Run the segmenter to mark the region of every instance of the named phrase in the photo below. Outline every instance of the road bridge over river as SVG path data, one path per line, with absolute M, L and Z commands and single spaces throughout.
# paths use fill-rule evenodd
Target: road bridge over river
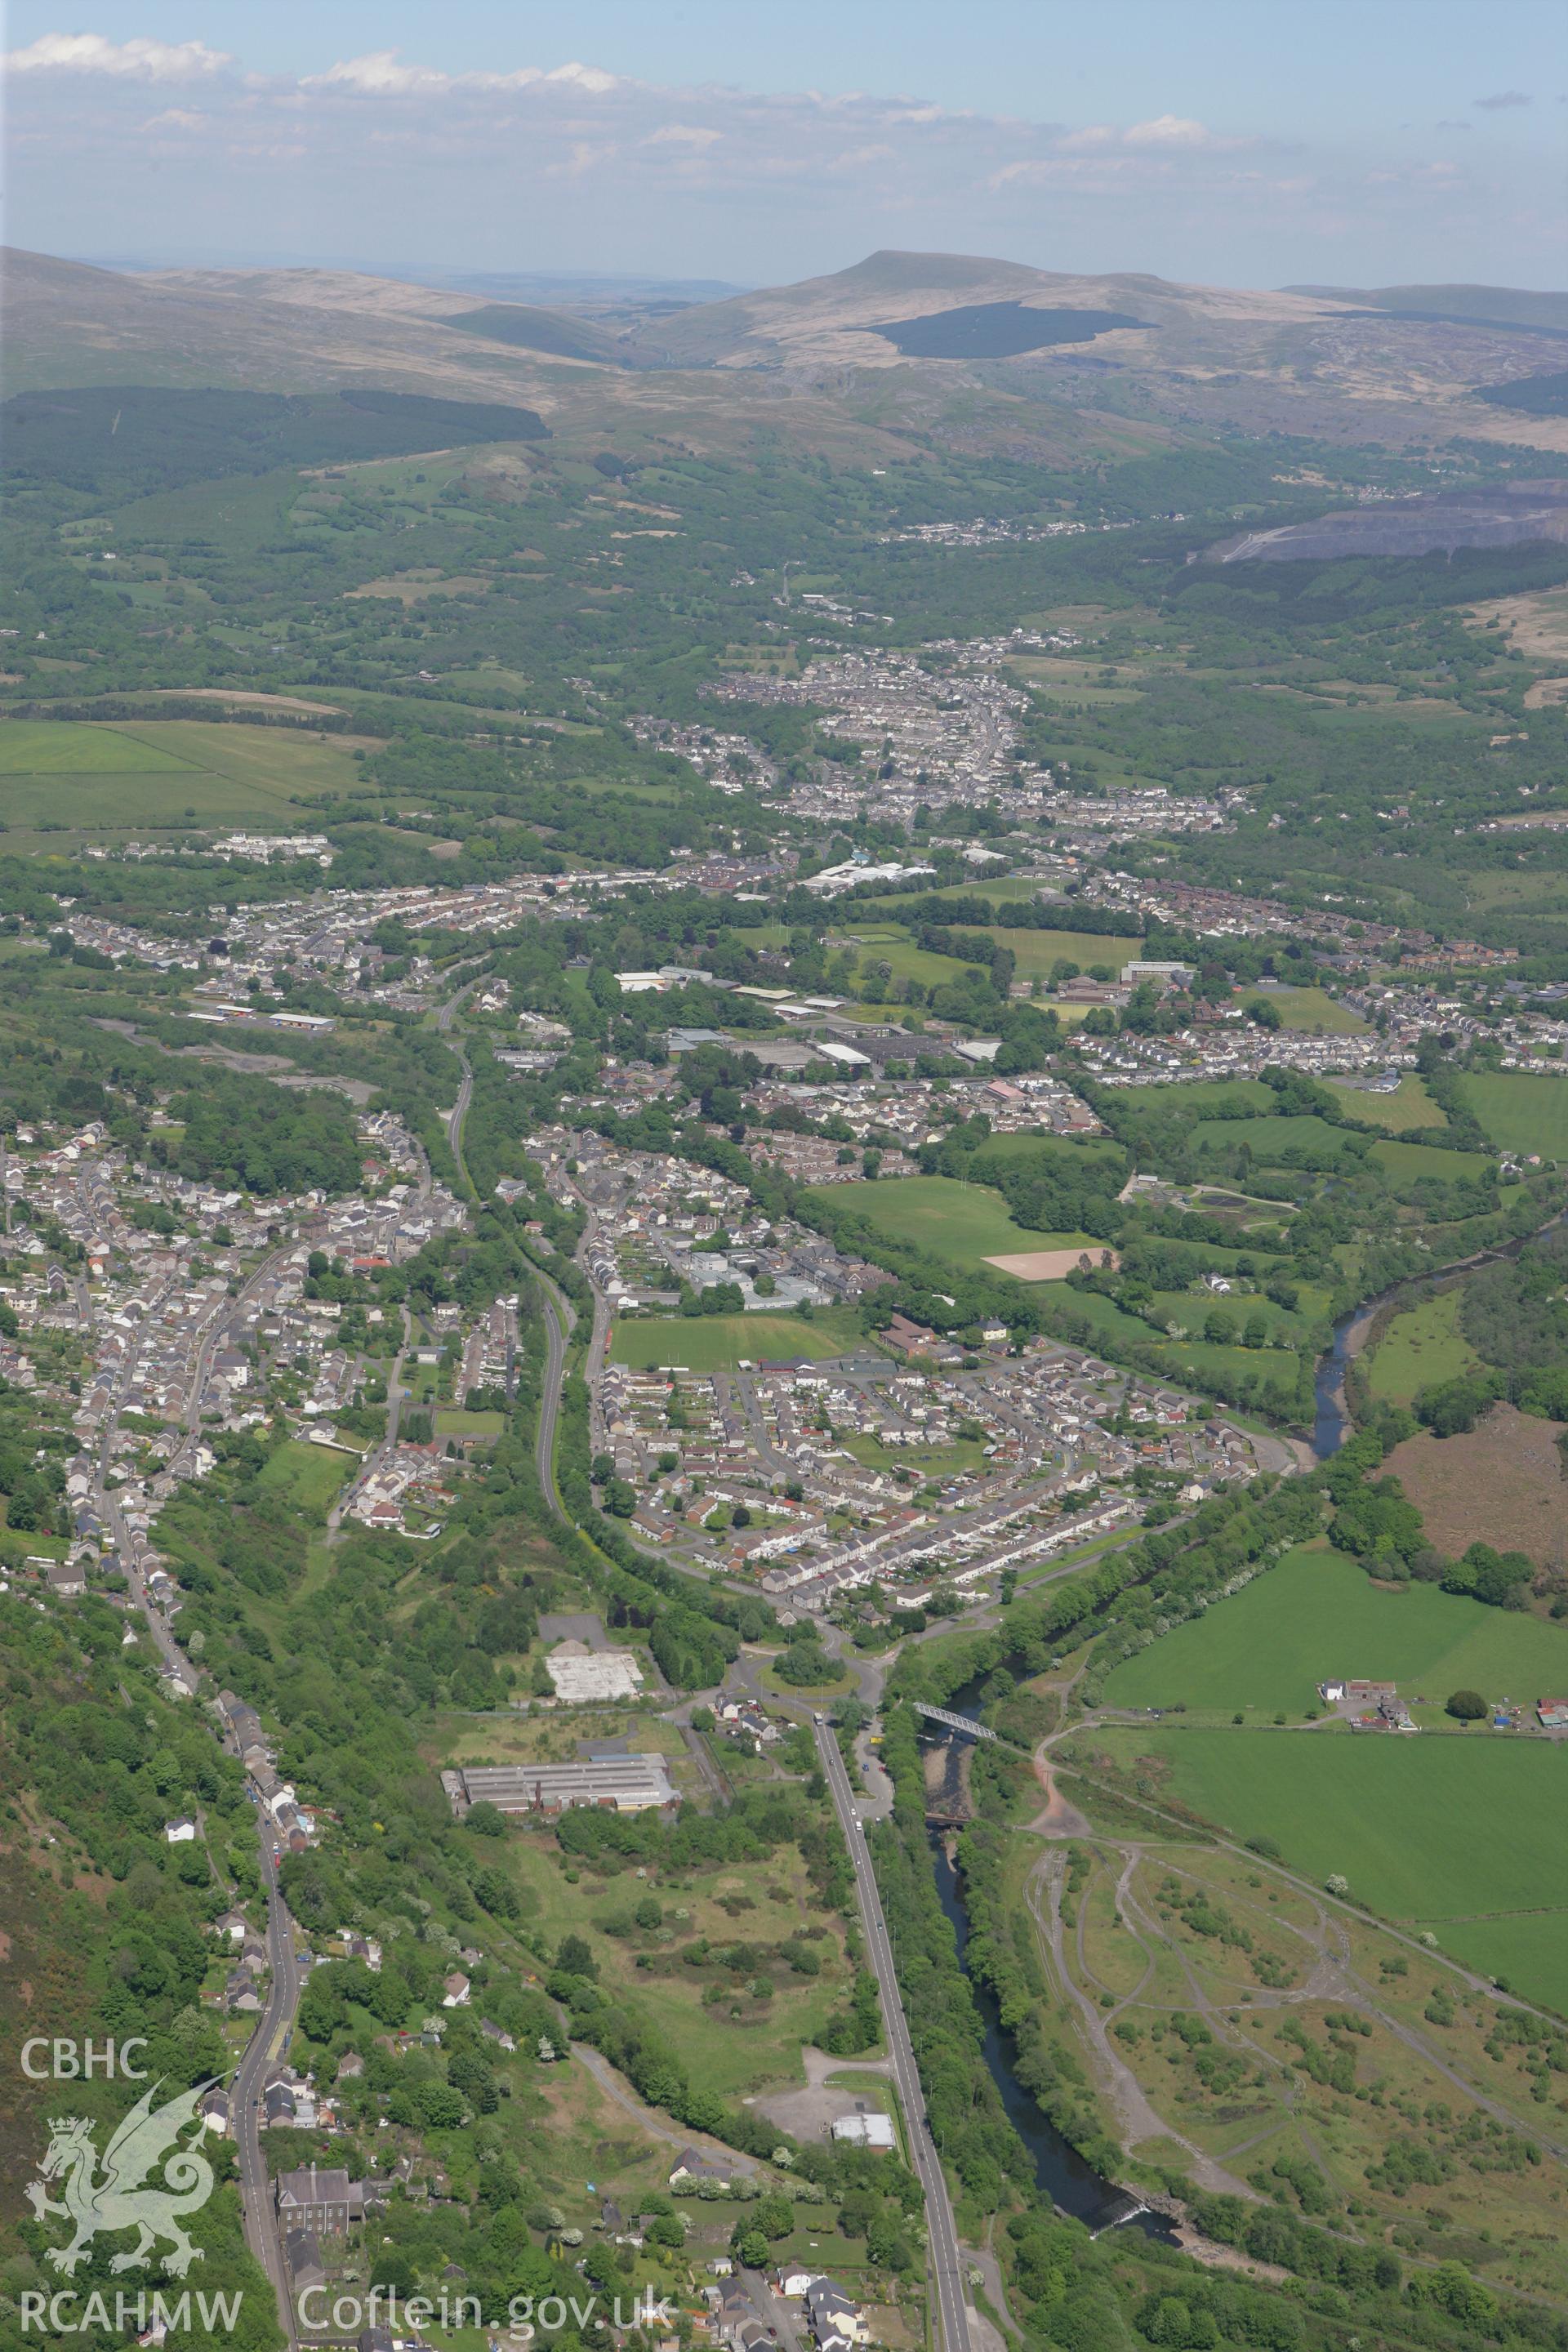
M 910 1701 L 911 1709 L 917 1716 L 961 1735 L 979 1740 L 997 1742 L 999 1736 L 995 1730 L 971 1718 L 927 1703 Z

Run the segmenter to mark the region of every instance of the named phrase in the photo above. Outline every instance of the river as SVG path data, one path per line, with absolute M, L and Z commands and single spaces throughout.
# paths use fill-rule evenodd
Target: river
M 1325 1461 L 1342 1445 L 1349 1433 L 1350 1418 L 1344 1390 L 1344 1378 L 1347 1363 L 1356 1350 L 1352 1335 L 1357 1343 L 1383 1299 L 1354 1309 L 1333 1325 L 1331 1348 L 1320 1359 L 1315 1376 L 1315 1411 L 1311 1448 L 1320 1461 Z
M 1376 1314 L 1401 1292 L 1417 1284 L 1431 1285 L 1498 1261 L 1516 1257 L 1526 1245 L 1565 1222 L 1558 1215 L 1535 1231 L 1442 1266 L 1430 1268 L 1394 1285 L 1349 1311 L 1333 1325 L 1331 1349 L 1319 1360 L 1315 1379 L 1315 1411 L 1311 1448 L 1320 1461 L 1325 1461 L 1342 1447 L 1350 1433 L 1351 1422 L 1343 1387 L 1347 1364 L 1356 1355 Z
M 1085 2222 L 1094 2231 L 1125 2223 L 1138 2227 L 1142 2233 L 1175 2243 L 1164 2217 L 1140 2205 L 1133 2195 L 1100 2176 L 1047 2118 L 1014 2074 L 1012 2046 L 988 1990 L 971 1976 L 971 1987 L 984 2026 L 983 2058 L 1014 2127 L 1034 2159 L 1037 2185 L 1061 2211 Z M 1313 1451 L 1319 1460 L 1327 1460 L 1344 1443 L 1352 1426 L 1344 1391 L 1345 1368 L 1361 1346 L 1375 1315 L 1408 1284 L 1401 1282 L 1352 1309 L 1333 1325 L 1331 1347 L 1321 1360 L 1316 1372 Z M 937 1892 L 955 1934 L 959 1961 L 968 1976 L 965 1954 L 970 1928 L 959 1877 L 941 1832 L 932 1831 L 931 1843 Z M 1426 1283 L 1518 1254 L 1533 1234 L 1409 1279 Z M 950 1711 L 978 1720 L 977 1692 L 973 1685 L 945 1700 Z M 1541 1232 L 1563 1221 L 1553 1219 Z
M 982 2055 L 1012 2125 L 1034 2160 L 1037 2183 L 1060 2211 L 1085 2223 L 1094 2232 L 1120 2225 L 1136 2226 L 1142 2234 L 1175 2243 L 1165 2217 L 1142 2205 L 1135 2195 L 1100 2176 L 1052 2123 L 1014 2073 L 1012 2040 L 1000 2022 L 996 2005 L 986 1986 L 969 1976 L 971 1988 L 984 2027 Z M 942 1907 L 953 1928 L 960 1965 L 969 1977 L 966 1955 L 970 1928 L 959 1876 L 942 1832 L 933 1830 L 931 1838 L 936 1885 Z M 944 1702 L 951 1711 L 979 1720 L 973 1686 Z

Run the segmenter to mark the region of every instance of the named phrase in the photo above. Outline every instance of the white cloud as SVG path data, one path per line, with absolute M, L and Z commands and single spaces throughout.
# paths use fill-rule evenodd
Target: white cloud
M 1119 147 L 1157 152 L 1217 152 L 1230 151 L 1255 143 L 1249 139 L 1220 135 L 1197 120 L 1165 114 L 1124 128 L 1108 124 L 1088 125 L 1067 134 L 1061 144 L 1068 150 L 1100 150 Z
M 551 85 L 572 87 L 589 95 L 601 95 L 616 87 L 616 76 L 574 60 L 550 70 L 527 66 L 505 72 L 478 71 L 451 76 L 435 68 L 405 63 L 397 50 L 384 50 L 335 63 L 322 73 L 303 79 L 300 88 L 342 89 L 371 98 L 439 97 L 467 93 L 506 93 Z
M 1527 94 L 1511 89 L 1476 99 L 1472 103 L 1475 107 L 1483 110 L 1493 111 L 1526 108 L 1532 102 Z
M 1131 146 L 1156 147 L 1206 148 L 1237 143 L 1220 139 L 1199 121 L 1167 114 L 1131 126 L 1124 134 L 1125 143 Z
M 26 48 L 11 52 L 3 62 L 9 72 L 62 71 L 157 81 L 184 81 L 214 74 L 234 62 L 228 54 L 213 50 L 198 38 L 173 45 L 147 37 L 136 37 L 116 44 L 99 34 L 50 34 L 40 37 Z
M 1137 159 L 1129 156 L 1097 153 L 1018 161 L 1008 164 L 989 176 L 985 184 L 993 193 L 1001 194 L 1012 189 L 1057 184 L 1067 186 L 1109 184 L 1130 176 L 1141 183 L 1161 169 L 1153 163 L 1141 167 Z
M 386 50 L 336 63 L 322 73 L 306 78 L 301 87 L 315 89 L 344 89 L 369 96 L 402 96 L 439 92 L 450 87 L 449 78 L 434 69 L 404 64 L 395 50 Z
M 1375 168 L 1364 173 L 1364 184 L 1371 186 L 1398 186 L 1436 188 L 1440 190 L 1459 184 L 1462 177 L 1459 166 L 1451 161 L 1438 160 L 1424 163 L 1394 168 Z
M 603 69 L 574 61 L 551 70 L 542 77 L 546 82 L 572 84 L 591 95 L 601 95 L 617 87 L 619 78 Z
M 1394 221 L 1453 214 L 1470 195 L 1463 171 L 1413 157 L 1498 143 L 1443 137 L 1351 141 L 1343 149 L 1162 110 L 1134 120 L 1079 121 L 958 110 L 907 89 L 846 92 L 646 80 L 584 62 L 507 64 L 504 47 L 468 71 L 444 68 L 438 37 L 323 58 L 322 69 L 255 71 L 207 44 L 56 32 L 13 57 L 13 138 L 47 154 L 56 220 L 110 185 L 124 191 L 143 250 L 177 245 L 190 204 L 226 205 L 244 226 L 265 213 L 319 219 L 327 250 L 367 252 L 464 250 L 479 222 L 510 222 L 534 207 L 564 248 L 580 234 L 584 249 L 706 253 L 727 275 L 789 273 L 789 264 L 887 244 L 1010 253 L 1071 266 L 1073 224 L 1093 223 L 1091 247 L 1137 257 L 1176 276 L 1204 275 L 1210 235 L 1243 238 L 1270 215 L 1309 241 L 1274 273 L 1304 278 L 1344 273 L 1307 260 L 1309 242 L 1368 212 Z M 1439 274 L 1412 260 L 1382 268 L 1390 279 Z M 41 221 L 27 240 L 47 247 L 68 234 Z M 208 25 L 235 23 L 242 12 L 211 10 Z M 1374 181 L 1364 175 L 1398 160 L 1398 174 Z M 134 175 L 144 155 L 158 160 L 159 174 Z

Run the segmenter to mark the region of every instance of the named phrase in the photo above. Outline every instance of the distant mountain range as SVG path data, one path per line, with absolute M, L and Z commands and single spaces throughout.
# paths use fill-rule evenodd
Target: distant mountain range
M 1125 454 L 1220 430 L 1414 446 L 1468 436 L 1568 451 L 1568 421 L 1545 402 L 1500 403 L 1496 392 L 1563 368 L 1568 296 L 1483 287 L 1218 289 L 1130 273 L 1074 276 L 984 257 L 886 251 L 825 278 L 699 300 L 647 281 L 443 272 L 439 283 L 319 268 L 118 270 L 13 251 L 4 257 L 7 391 L 135 383 L 302 392 L 364 386 L 530 406 L 561 432 L 606 442 L 654 436 L 732 448 L 763 429 L 816 447 L 868 450 L 921 439 L 1059 458 L 1114 443 Z
M 1523 328 L 1568 338 L 1568 294 L 1472 285 L 1418 285 L 1364 289 L 1340 287 L 1299 285 L 1283 289 L 1288 293 L 1384 310 L 1413 319 L 1441 323 Z

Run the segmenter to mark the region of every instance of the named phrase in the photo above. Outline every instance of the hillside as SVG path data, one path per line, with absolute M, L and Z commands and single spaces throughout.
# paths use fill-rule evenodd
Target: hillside
M 1347 439 L 1426 440 L 1437 430 L 1559 447 L 1563 428 L 1552 418 L 1502 419 L 1474 396 L 1481 386 L 1538 373 L 1558 356 L 1555 296 L 1490 296 L 1491 289 L 1404 289 L 1454 299 L 1443 315 L 1387 299 L 1354 310 L 1338 289 L 1236 289 L 1180 283 L 1133 272 L 1081 277 L 983 257 L 884 251 L 836 274 L 686 310 L 638 330 L 626 341 L 642 362 L 784 373 L 795 383 L 828 372 L 967 368 L 992 389 L 1201 429 L 1279 430 Z
M 885 251 L 828 276 L 616 321 L 573 308 L 483 299 L 473 290 L 329 269 L 188 270 L 131 275 L 19 252 L 5 257 L 8 391 L 142 383 L 288 393 L 361 386 L 534 408 L 556 432 L 662 434 L 712 447 L 781 430 L 803 447 L 885 449 L 887 434 L 1064 455 L 1101 453 L 1107 436 L 1242 431 L 1405 446 L 1458 436 L 1568 450 L 1568 421 L 1548 401 L 1513 406 L 1497 394 L 1561 362 L 1564 298 L 1484 289 L 1402 289 L 1363 298 L 1334 289 L 1245 290 L 1180 283 L 1135 273 L 1080 277 L 984 257 Z
M 844 271 L 779 289 L 768 289 L 686 311 L 637 338 L 681 364 L 776 365 L 803 361 L 871 366 L 897 364 L 899 352 L 878 333 L 879 328 L 917 318 L 928 320 L 1007 301 L 1030 309 L 1077 309 L 1128 315 L 1137 320 L 1141 337 L 1190 318 L 1234 316 L 1272 326 L 1316 317 L 1321 306 L 1281 294 L 1237 295 L 1223 289 L 1181 287 L 1140 275 L 1078 277 L 979 257 L 884 251 Z M 1112 356 L 1124 361 L 1131 353 L 1117 344 Z
M 1568 294 L 1480 285 L 1436 284 L 1397 286 L 1367 289 L 1334 286 L 1296 285 L 1284 288 L 1283 292 L 1382 310 L 1403 316 L 1458 323 L 1501 323 L 1568 337 Z
M 5 392 L 136 383 L 275 392 L 315 391 L 360 384 L 458 398 L 533 404 L 539 376 L 529 353 L 451 334 L 443 320 L 478 307 L 471 298 L 344 273 L 310 271 L 190 272 L 139 277 L 9 248 L 3 257 L 3 296 L 6 322 Z

